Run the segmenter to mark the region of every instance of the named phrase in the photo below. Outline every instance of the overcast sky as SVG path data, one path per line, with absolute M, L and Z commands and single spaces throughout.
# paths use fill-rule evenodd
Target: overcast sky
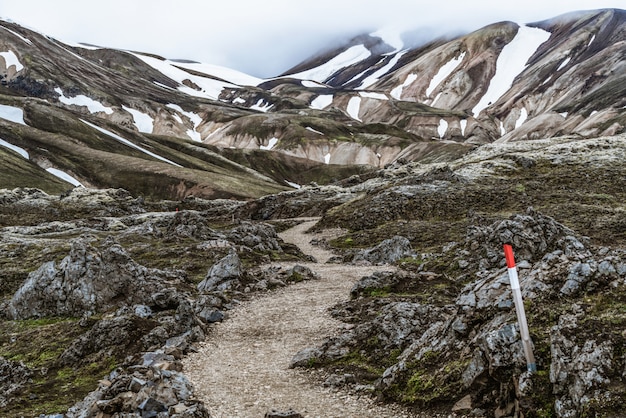
M 0 0 L 0 16 L 43 32 L 60 40 L 89 43 L 109 47 L 150 52 L 174 59 L 187 59 L 234 68 L 259 77 L 275 76 L 294 66 L 327 46 L 360 33 L 369 33 L 380 29 L 415 30 L 430 39 L 450 33 L 465 33 L 499 21 L 508 20 L 525 23 L 547 19 L 570 11 L 606 8 L 626 8 L 626 0 L 526 0 L 522 1 L 490 0 L 339 0 L 138 0 Z

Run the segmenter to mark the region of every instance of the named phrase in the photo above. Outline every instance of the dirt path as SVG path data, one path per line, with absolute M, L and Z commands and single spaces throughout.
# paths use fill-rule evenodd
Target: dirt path
M 308 243 L 313 238 L 321 235 L 304 234 L 317 220 L 311 219 L 280 234 L 283 240 L 296 244 L 306 253 L 315 257 L 319 262 L 305 264 L 320 275 L 321 279 L 295 284 L 260 296 L 243 304 L 229 312 L 229 318 L 216 326 L 197 354 L 188 357 L 184 363 L 185 372 L 196 388 L 196 395 L 205 402 L 213 418 L 262 417 L 270 410 L 286 411 L 292 409 L 306 417 L 397 417 L 408 416 L 395 408 L 376 405 L 366 396 L 361 397 L 323 387 L 312 379 L 310 371 L 289 369 L 290 359 L 301 349 L 318 345 L 343 325 L 327 313 L 328 308 L 347 298 L 350 289 L 356 280 L 379 269 L 390 269 L 378 267 L 357 267 L 348 265 L 322 264 L 331 256 L 329 252 Z M 334 232 L 326 231 L 325 236 Z

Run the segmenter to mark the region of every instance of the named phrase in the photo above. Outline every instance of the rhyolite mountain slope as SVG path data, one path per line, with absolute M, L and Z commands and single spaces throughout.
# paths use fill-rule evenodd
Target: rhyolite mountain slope
M 195 400 L 180 359 L 198 348 L 196 344 L 245 299 L 263 294 L 271 299 L 274 289 L 314 277 L 316 264 L 307 269 L 275 262 L 303 263 L 311 260 L 275 233 L 301 221 L 300 216 L 321 216 L 314 228 L 330 232 L 312 241 L 333 251 L 337 280 L 346 280 L 341 270 L 354 272 L 354 265 L 390 263 L 385 272 L 361 278 L 344 300 L 332 309 L 332 316 L 345 323 L 324 342 L 294 353 L 293 367 L 316 368 L 325 385 L 390 402 L 399 402 L 416 413 L 408 416 L 557 417 L 621 416 L 626 404 L 625 364 L 626 328 L 626 134 L 584 140 L 575 136 L 484 145 L 451 163 L 400 162 L 328 185 L 307 184 L 303 188 L 251 200 L 185 198 L 179 201 L 150 201 L 118 189 L 76 188 L 59 196 L 24 188 L 0 191 L 0 404 L 6 417 L 55 416 L 71 409 L 65 416 L 149 416 L 155 409 L 172 418 L 214 416 Z M 506 242 L 513 242 L 538 372 L 528 374 L 501 245 Z M 251 351 L 259 350 L 255 332 L 241 336 Z M 275 316 L 262 316 L 254 323 L 260 330 Z
M 122 187 L 141 195 L 171 198 L 187 196 L 253 198 L 315 181 L 320 182 L 346 177 L 369 167 L 379 167 L 400 159 L 418 161 L 449 161 L 464 154 L 477 144 L 573 134 L 588 137 L 621 133 L 626 125 L 626 11 L 616 9 L 569 13 L 549 20 L 523 25 L 510 22 L 497 23 L 453 39 L 436 39 L 418 46 L 405 46 L 381 33 L 357 36 L 341 48 L 319 53 L 278 77 L 262 80 L 227 68 L 184 61 L 171 61 L 155 55 L 80 45 L 69 45 L 8 21 L 0 21 L 0 160 L 0 187 L 36 186 L 54 193 L 78 184 L 94 187 Z

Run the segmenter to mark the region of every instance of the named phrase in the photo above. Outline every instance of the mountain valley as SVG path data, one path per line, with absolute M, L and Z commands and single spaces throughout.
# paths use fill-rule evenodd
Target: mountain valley
M 216 417 L 223 416 L 310 417 L 346 413 L 359 418 L 375 407 L 379 416 L 571 417 L 622 416 L 626 403 L 626 10 L 610 9 L 572 13 L 536 23 L 500 22 L 461 36 L 409 47 L 379 33 L 358 35 L 338 48 L 322 51 L 275 78 L 261 79 L 215 65 L 170 60 L 149 53 L 67 44 L 7 20 L 0 20 L 0 407 L 6 417 Z M 514 246 L 537 370 L 528 371 L 501 245 Z M 247 381 L 238 390 L 225 383 Z

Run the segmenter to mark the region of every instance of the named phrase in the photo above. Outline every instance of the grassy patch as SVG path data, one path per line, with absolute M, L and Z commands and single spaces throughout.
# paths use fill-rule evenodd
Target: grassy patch
M 78 401 L 97 386 L 97 381 L 102 378 L 117 365 L 118 360 L 112 356 L 103 361 L 73 368 L 60 366 L 58 361 L 59 357 L 79 335 L 87 330 L 78 325 L 78 320 L 70 318 L 43 318 L 30 320 L 0 322 L 0 355 L 11 361 L 22 362 L 34 372 L 32 383 L 19 393 L 3 410 L 2 415 L 7 417 L 36 416 L 43 414 L 61 413 Z

